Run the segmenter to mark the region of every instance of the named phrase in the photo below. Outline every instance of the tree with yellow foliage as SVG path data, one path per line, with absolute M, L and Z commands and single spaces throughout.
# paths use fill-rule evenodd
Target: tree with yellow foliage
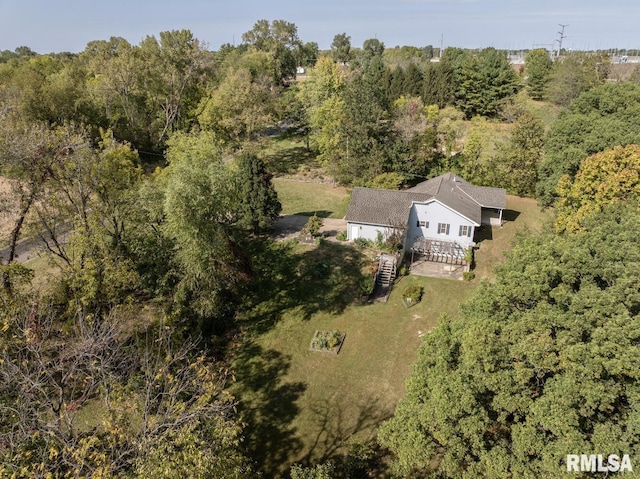
M 609 150 L 595 154 L 583 160 L 580 169 L 573 180 L 567 175 L 562 177 L 558 183 L 557 191 L 559 196 L 556 206 L 557 210 L 556 229 L 558 233 L 566 232 L 573 233 L 584 229 L 584 220 L 592 216 L 606 205 L 616 202 L 621 202 L 640 197 L 640 145 L 629 145 L 625 147 L 619 146 Z

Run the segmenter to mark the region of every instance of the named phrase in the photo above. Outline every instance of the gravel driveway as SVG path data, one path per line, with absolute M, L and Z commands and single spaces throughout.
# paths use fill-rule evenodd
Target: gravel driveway
M 308 216 L 296 215 L 286 215 L 279 218 L 275 223 L 273 227 L 273 232 L 272 236 L 277 239 L 288 239 L 298 234 L 310 218 Z M 335 240 L 336 235 L 342 231 L 346 231 L 346 221 L 343 219 L 323 218 L 323 225 L 320 230 L 328 240 Z

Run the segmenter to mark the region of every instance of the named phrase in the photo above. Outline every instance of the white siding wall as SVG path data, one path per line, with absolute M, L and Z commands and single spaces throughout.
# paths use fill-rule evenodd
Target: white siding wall
M 473 241 L 474 229 L 474 223 L 454 211 L 435 201 L 424 204 L 415 203 L 410 212 L 406 247 L 410 248 L 413 241 L 416 237 L 421 237 L 451 241 L 454 241 L 464 246 L 469 246 Z M 449 234 L 440 234 L 438 231 L 438 223 L 449 224 Z M 470 236 L 459 236 L 460 228 L 462 225 L 470 227 Z M 424 221 L 428 222 L 428 227 L 421 227 L 417 226 L 417 221 Z
M 384 236 L 386 236 L 387 228 L 382 226 L 371 225 L 356 223 L 349 222 L 347 225 L 348 236 L 348 240 L 352 241 L 358 238 L 364 238 L 369 240 L 376 241 L 378 235 L 378 231 Z

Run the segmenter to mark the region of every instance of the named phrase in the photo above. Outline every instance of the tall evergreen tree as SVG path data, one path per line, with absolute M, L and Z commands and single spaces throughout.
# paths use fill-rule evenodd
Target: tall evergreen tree
M 388 72 L 389 83 L 387 91 L 388 98 L 392 101 L 394 101 L 404 95 L 405 73 L 403 69 L 399 67 Z
M 514 95 L 518 89 L 518 76 L 511 67 L 505 53 L 492 48 L 485 48 L 478 55 L 468 58 L 464 61 L 460 72 L 461 78 L 456 91 L 456 104 L 465 114 L 469 118 L 478 115 L 493 117 L 497 115 L 504 100 Z
M 415 97 L 421 95 L 423 88 L 423 75 L 419 67 L 414 63 L 410 63 L 407 67 L 404 72 L 403 95 L 408 97 L 409 96 Z
M 244 154 L 239 157 L 240 217 L 241 222 L 251 227 L 254 234 L 258 234 L 262 230 L 271 226 L 282 210 L 282 207 L 272 183 L 272 174 L 268 172 L 263 161 L 253 154 Z
M 553 63 L 548 52 L 544 49 L 534 49 L 527 54 L 525 58 L 525 70 L 527 77 L 527 84 L 530 95 L 534 100 L 542 100 L 553 67 Z

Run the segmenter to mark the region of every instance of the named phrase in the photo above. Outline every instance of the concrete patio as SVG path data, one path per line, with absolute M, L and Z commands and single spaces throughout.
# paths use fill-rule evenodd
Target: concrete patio
M 463 273 L 468 270 L 468 265 L 455 264 L 442 262 L 429 261 L 417 256 L 414 263 L 410 263 L 410 257 L 407 257 L 408 273 L 420 276 L 425 276 L 449 279 L 458 280 L 463 280 Z

